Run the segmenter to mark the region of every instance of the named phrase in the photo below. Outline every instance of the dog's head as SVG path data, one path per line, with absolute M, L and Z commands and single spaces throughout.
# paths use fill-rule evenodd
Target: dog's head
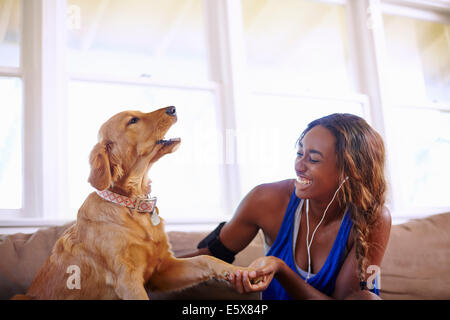
M 92 186 L 99 190 L 103 190 L 112 187 L 128 195 L 134 195 L 149 194 L 150 188 L 147 173 L 153 163 L 166 154 L 174 152 L 181 142 L 180 138 L 164 140 L 165 135 L 169 129 L 177 120 L 176 108 L 171 106 L 148 113 L 144 113 L 137 111 L 124 111 L 113 116 L 100 127 L 98 138 L 98 142 L 94 147 L 90 155 L 91 172 L 88 180 Z

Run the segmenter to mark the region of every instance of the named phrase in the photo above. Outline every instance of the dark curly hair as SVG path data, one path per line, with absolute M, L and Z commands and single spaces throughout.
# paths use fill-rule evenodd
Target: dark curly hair
M 362 118 L 352 114 L 335 113 L 312 121 L 303 132 L 297 142 L 301 141 L 307 132 L 318 125 L 328 129 L 335 137 L 335 148 L 338 169 L 341 173 L 341 182 L 347 175 L 350 179 L 339 191 L 338 198 L 341 205 L 348 204 L 351 210 L 351 216 L 356 232 L 356 254 L 358 262 L 358 269 L 360 280 L 364 282 L 369 246 L 368 237 L 375 222 L 380 215 L 386 199 L 387 184 L 385 174 L 385 147 L 382 137 Z

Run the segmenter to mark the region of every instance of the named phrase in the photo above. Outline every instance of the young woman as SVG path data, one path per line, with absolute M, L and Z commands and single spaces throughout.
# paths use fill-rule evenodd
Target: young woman
M 230 262 L 236 253 L 244 249 L 256 235 L 259 229 L 263 230 L 268 250 L 265 257 L 259 258 L 251 264 L 264 277 L 256 279 L 256 272 L 238 272 L 230 276 L 230 282 L 240 292 L 262 291 L 262 299 L 313 299 L 378 298 L 377 279 L 380 275 L 379 270 L 389 237 L 391 224 L 390 212 L 384 207 L 386 190 L 384 166 L 385 160 L 385 150 L 381 136 L 361 118 L 350 114 L 333 114 L 311 122 L 299 138 L 295 170 L 297 178 L 257 186 L 243 199 L 231 220 L 219 227 L 199 245 L 199 250 L 194 254 L 212 254 Z

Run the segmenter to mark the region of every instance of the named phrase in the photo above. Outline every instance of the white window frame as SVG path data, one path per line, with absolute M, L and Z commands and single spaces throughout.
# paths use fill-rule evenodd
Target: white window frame
M 208 91 L 213 93 L 215 97 L 215 112 L 218 118 L 220 126 L 217 130 L 224 132 L 235 129 L 234 116 L 234 106 L 239 99 L 235 97 L 238 86 L 234 83 L 236 78 L 235 71 L 237 63 L 236 56 L 243 56 L 236 53 L 236 31 L 231 28 L 239 18 L 240 3 L 236 1 L 227 1 L 223 0 L 215 1 L 203 0 L 207 53 L 207 62 L 211 80 L 200 81 L 178 80 L 161 81 L 144 78 L 124 77 L 119 77 L 107 75 L 69 74 L 69 79 L 90 82 L 112 83 L 124 85 L 134 85 L 152 87 L 162 87 L 172 89 L 182 89 Z M 225 165 L 228 151 L 227 144 L 221 144 L 223 157 L 220 175 L 221 179 L 221 190 L 225 211 L 232 215 L 241 193 L 235 186 L 239 185 L 239 176 L 236 165 Z M 209 228 L 223 220 L 224 216 L 218 215 L 202 219 L 164 218 L 169 229 L 172 224 L 177 226 L 195 224 L 197 228 Z
M 0 75 L 12 74 L 19 77 L 23 72 L 24 86 L 24 177 L 24 208 L 17 210 L 0 210 L 0 226 L 10 228 L 50 226 L 69 222 L 63 213 L 68 211 L 66 187 L 67 183 L 67 155 L 65 142 L 67 102 L 66 98 L 68 81 L 72 80 L 165 88 L 210 91 L 216 96 L 216 113 L 220 119 L 221 131 L 235 129 L 233 106 L 239 99 L 235 97 L 237 91 L 235 82 L 236 76 L 232 70 L 236 70 L 237 61 L 235 45 L 238 34 L 233 28 L 239 17 L 234 14 L 240 10 L 240 1 L 204 1 L 207 38 L 208 63 L 212 81 L 197 82 L 181 81 L 161 81 L 142 78 L 123 77 L 68 73 L 65 63 L 66 49 L 65 32 L 59 32 L 57 26 L 66 25 L 67 1 L 53 0 L 22 1 L 22 18 L 21 68 L 0 68 Z M 221 175 L 223 181 L 222 188 L 227 212 L 232 213 L 241 193 L 234 187 L 240 185 L 236 166 L 223 165 Z M 165 220 L 167 226 L 186 224 L 186 220 L 169 219 Z M 205 219 L 204 224 L 212 225 L 220 221 L 223 217 Z M 223 144 L 223 157 L 226 158 L 227 145 Z M 51 121 L 58 122 L 58 126 L 46 126 Z
M 22 63 L 20 62 L 18 67 L 10 67 L 0 66 L 0 77 L 18 78 L 23 81 Z M 0 208 L 0 217 L 7 219 L 15 218 L 18 216 L 22 215 L 23 209 L 6 209 Z M 22 47 L 22 42 L 23 36 L 21 33 L 21 40 L 19 44 L 20 48 Z M 22 161 L 24 158 L 24 152 L 22 152 Z M 24 170 L 24 163 L 22 163 L 22 170 Z M 26 200 L 22 198 L 22 204 Z M 22 132 L 22 139 L 24 136 L 24 132 Z M 23 20 L 22 15 L 20 20 Z M 23 122 L 23 128 L 25 125 Z M 23 142 L 22 145 L 23 147 Z
M 21 63 L 19 68 L 0 67 L 0 76 L 23 78 L 23 108 L 24 112 L 23 153 L 24 186 L 23 195 L 23 208 L 19 210 L 0 209 L 0 227 L 36 227 L 60 224 L 67 221 L 62 213 L 67 209 L 67 194 L 64 190 L 67 184 L 66 121 L 67 104 L 66 97 L 68 80 L 111 82 L 153 87 L 180 88 L 194 90 L 206 90 L 214 93 L 217 101 L 216 107 L 221 132 L 236 131 L 236 120 L 235 113 L 245 101 L 244 96 L 252 91 L 247 87 L 247 78 L 242 19 L 242 9 L 240 0 L 203 0 L 207 49 L 211 81 L 200 82 L 162 82 L 149 79 L 140 79 L 94 76 L 68 73 L 65 63 L 66 49 L 65 33 L 60 31 L 60 26 L 66 26 L 67 5 L 64 0 L 22 0 Z M 385 87 L 385 55 L 383 27 L 367 29 L 367 19 L 382 20 L 382 13 L 390 13 L 428 20 L 448 23 L 450 19 L 450 8 L 447 1 L 440 0 L 315 0 L 346 6 L 351 59 L 355 64 L 353 68 L 360 94 L 341 96 L 329 96 L 307 92 L 294 93 L 299 97 L 358 102 L 364 106 L 365 117 L 386 141 L 390 131 L 385 126 L 385 115 L 389 105 Z M 222 187 L 227 211 L 232 214 L 241 198 L 238 164 L 234 161 L 230 164 L 223 160 L 222 173 Z M 395 221 L 410 218 L 395 207 L 395 196 L 393 196 L 391 211 Z M 417 214 L 429 214 L 450 211 L 450 206 L 411 213 L 415 218 Z M 450 105 L 430 103 L 427 108 L 449 111 Z M 226 152 L 236 153 L 237 149 L 223 144 L 223 157 L 229 157 Z M 265 92 L 263 93 L 285 96 L 286 92 Z M 169 219 L 168 224 L 177 225 L 179 221 Z M 208 226 L 218 221 L 211 219 L 205 222 Z M 388 159 L 391 146 L 387 144 Z
M 45 226 L 59 224 L 67 221 L 60 218 L 59 214 L 66 200 L 64 190 L 66 174 L 65 165 L 65 147 L 64 134 L 65 108 L 61 108 L 65 103 L 65 72 L 63 43 L 65 45 L 64 32 L 59 32 L 61 24 L 65 26 L 66 10 L 65 2 L 56 0 L 41 0 L 27 1 L 21 0 L 21 21 L 20 64 L 19 68 L 0 68 L 0 75 L 22 78 L 23 84 L 23 202 L 22 209 L 0 209 L 0 226 L 5 227 L 18 227 Z M 57 122 L 57 126 L 49 125 Z
M 20 66 L 18 67 L 1 67 L 0 65 L 0 77 L 17 78 L 23 80 L 22 70 Z M 12 219 L 22 215 L 23 209 L 24 208 L 18 209 L 6 209 L 0 208 L 0 219 Z M 22 152 L 22 163 L 24 158 L 24 152 Z M 22 164 L 22 170 L 24 170 L 24 164 L 23 162 Z M 22 203 L 26 202 L 25 201 L 22 196 Z M 24 137 L 24 133 L 22 130 L 22 138 Z M 23 129 L 25 127 L 24 122 L 22 125 Z M 24 151 L 24 148 L 21 150 Z M 23 147 L 23 142 L 22 145 Z
M 378 14 L 381 20 L 383 14 L 389 14 L 422 20 L 450 25 L 450 2 L 442 0 L 384 0 L 380 2 Z M 431 207 L 400 207 L 395 200 L 396 199 L 395 190 L 393 190 L 392 209 L 394 219 L 400 222 L 445 212 L 450 212 L 450 206 L 445 206 L 439 207 L 435 206 Z M 406 112 L 409 109 L 426 109 L 439 111 L 450 112 L 450 102 L 434 101 L 429 100 L 418 104 L 409 102 L 404 105 L 400 105 L 389 100 L 389 96 L 386 94 L 385 108 L 404 108 Z M 393 189 L 397 184 L 398 178 L 396 178 L 395 172 L 391 172 L 392 176 L 391 178 Z M 387 52 L 384 46 L 384 30 L 381 30 L 383 34 L 380 38 L 383 42 L 382 56 L 386 56 Z M 380 72 L 385 73 L 386 69 Z

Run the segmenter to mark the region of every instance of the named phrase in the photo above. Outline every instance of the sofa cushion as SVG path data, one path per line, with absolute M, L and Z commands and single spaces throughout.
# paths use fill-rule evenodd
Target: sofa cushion
M 388 246 L 381 267 L 381 298 L 386 299 L 450 299 L 450 212 L 445 214 L 433 215 L 427 218 L 412 220 L 406 223 L 392 226 Z
M 0 235 L 0 299 L 8 299 L 14 295 L 20 293 L 25 293 L 40 268 L 49 256 L 55 242 L 66 229 L 74 223 L 72 222 L 63 226 L 55 227 L 43 228 L 31 234 L 27 234 L 19 233 L 11 235 Z

